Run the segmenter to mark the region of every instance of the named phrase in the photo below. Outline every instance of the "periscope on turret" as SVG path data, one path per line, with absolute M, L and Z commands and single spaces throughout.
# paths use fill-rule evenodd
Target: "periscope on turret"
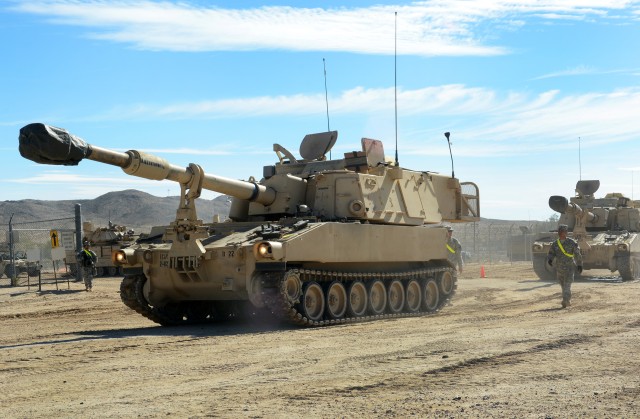
M 193 163 L 185 168 L 176 166 L 157 156 L 134 150 L 119 152 L 92 145 L 63 129 L 37 123 L 20 129 L 20 152 L 25 158 L 44 164 L 76 165 L 85 159 L 120 167 L 126 174 L 156 180 L 168 180 L 180 183 L 181 193 L 175 221 L 165 227 L 162 243 L 138 243 L 113 253 L 113 262 L 124 269 L 120 295 L 126 305 L 146 317 L 163 325 L 225 320 L 243 316 L 270 315 L 304 327 L 436 313 L 451 301 L 457 286 L 456 272 L 447 259 L 445 223 L 478 221 L 480 215 L 479 190 L 475 184 L 433 172 L 405 169 L 386 158 L 382 141 L 365 138 L 361 139 L 362 150 L 344 153 L 344 158 L 332 160 L 326 158 L 337 139 L 337 131 L 309 134 L 301 142 L 299 158 L 278 143 L 273 146 L 278 162 L 263 167 L 262 179 L 236 180 L 205 173 L 202 167 Z M 198 218 L 195 204 L 203 188 L 233 196 L 228 222 L 206 223 Z

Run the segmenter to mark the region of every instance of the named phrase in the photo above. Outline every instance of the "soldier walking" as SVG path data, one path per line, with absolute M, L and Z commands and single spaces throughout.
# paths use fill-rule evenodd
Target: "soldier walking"
M 558 239 L 552 245 L 547 256 L 547 262 L 551 267 L 555 266 L 557 274 L 557 278 L 562 288 L 562 309 L 571 306 L 571 286 L 574 279 L 574 271 L 578 271 L 578 274 L 582 273 L 582 257 L 578 243 L 571 238 L 567 238 L 568 230 L 568 226 L 562 223 L 558 228 Z
M 448 251 L 448 260 L 453 264 L 454 268 L 458 268 L 459 272 L 462 273 L 464 264 L 462 256 L 462 247 L 460 243 L 457 239 L 452 237 L 453 229 L 451 226 L 447 226 L 448 233 L 447 234 L 447 238 L 446 247 Z
M 77 257 L 79 265 L 82 267 L 82 273 L 86 289 L 86 291 L 92 291 L 92 283 L 95 266 L 97 260 L 97 256 L 90 248 L 90 243 L 87 241 L 83 241 L 83 250 L 79 253 Z

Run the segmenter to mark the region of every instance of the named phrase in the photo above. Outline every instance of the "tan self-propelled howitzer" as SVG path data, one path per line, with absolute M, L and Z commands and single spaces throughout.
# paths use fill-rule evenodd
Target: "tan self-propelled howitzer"
M 594 194 L 600 186 L 599 180 L 581 180 L 576 183 L 576 196 L 568 200 L 562 196 L 550 196 L 549 207 L 561 214 L 558 223 L 568 225 L 570 236 L 578 242 L 583 258 L 583 270 L 598 269 L 608 269 L 612 272 L 618 271 L 623 281 L 631 280 L 640 278 L 640 208 L 635 207 L 637 203 L 619 193 L 611 193 L 602 198 L 595 198 Z M 533 269 L 542 280 L 555 280 L 555 270 L 547 265 L 546 260 L 549 249 L 557 237 L 557 232 L 542 233 L 532 244 Z
M 116 265 L 113 261 L 112 254 L 115 250 L 132 245 L 138 236 L 133 230 L 129 229 L 125 226 L 117 225 L 109 221 L 107 227 L 101 227 L 95 228 L 92 222 L 83 222 L 84 241 L 90 242 L 91 250 L 96 253 L 97 257 L 95 265 L 95 276 L 99 277 L 104 276 L 115 276 L 122 273 L 122 267 Z M 75 276 L 78 267 L 77 258 L 78 251 L 74 248 L 65 248 L 66 252 L 66 263 L 70 272 Z
M 114 261 L 123 267 L 122 300 L 129 307 L 157 323 L 168 325 L 219 320 L 265 312 L 299 325 L 313 326 L 433 313 L 448 303 L 456 290 L 456 272 L 447 260 L 446 229 L 441 223 L 479 220 L 479 194 L 477 185 L 432 172 L 409 170 L 385 161 L 382 142 L 363 138 L 361 151 L 346 153 L 342 159 L 327 160 L 326 156 L 337 139 L 336 131 L 307 135 L 302 141 L 299 159 L 279 144 L 273 145 L 279 162 L 264 167 L 262 180 L 241 181 L 207 174 L 196 163 L 183 168 L 172 165 L 162 158 L 138 151 L 117 152 L 91 145 L 61 129 L 39 124 L 30 124 L 20 130 L 20 151 L 23 156 L 39 163 L 75 165 L 84 158 L 121 167 L 128 174 L 149 179 L 175 181 L 181 185 L 181 198 L 175 221 L 166 227 L 162 243 L 139 243 L 113 253 Z M 233 196 L 228 223 L 204 223 L 197 217 L 195 203 L 203 188 Z

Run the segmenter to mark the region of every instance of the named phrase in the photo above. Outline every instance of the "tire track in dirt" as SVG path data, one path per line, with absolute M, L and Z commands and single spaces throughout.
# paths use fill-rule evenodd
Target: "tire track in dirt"
M 495 355 L 470 359 L 451 365 L 430 370 L 422 374 L 423 377 L 445 373 L 455 373 L 459 370 L 466 369 L 478 366 L 482 367 L 489 366 L 498 366 L 504 364 L 513 364 L 525 362 L 525 357 L 529 355 L 552 350 L 559 349 L 578 344 L 591 342 L 596 336 L 590 336 L 580 335 L 575 337 L 563 338 L 537 345 L 525 350 L 517 351 L 510 351 Z

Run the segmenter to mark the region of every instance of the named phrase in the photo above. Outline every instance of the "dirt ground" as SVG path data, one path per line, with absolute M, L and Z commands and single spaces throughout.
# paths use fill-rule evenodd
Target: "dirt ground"
M 640 281 L 622 283 L 606 271 L 601 279 L 582 279 L 573 284 L 573 307 L 560 310 L 560 285 L 537 280 L 528 264 L 485 265 L 485 278 L 480 277 L 480 265 L 469 265 L 459 280 L 453 303 L 437 315 L 308 329 L 274 325 L 267 322 L 179 327 L 161 327 L 129 310 L 119 301 L 119 278 L 98 278 L 89 294 L 80 283 L 61 284 L 59 292 L 53 287 L 0 287 L 0 418 L 69 417 L 361 417 L 585 417 L 640 417 Z

